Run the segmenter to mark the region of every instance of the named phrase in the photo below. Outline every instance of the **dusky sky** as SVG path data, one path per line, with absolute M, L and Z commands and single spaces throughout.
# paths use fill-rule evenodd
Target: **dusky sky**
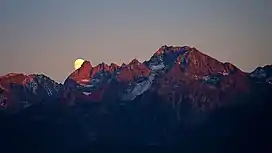
M 153 53 L 162 45 L 176 45 L 180 46 L 187 45 L 194 47 L 207 54 L 223 62 L 230 62 L 245 71 L 250 71 L 254 69 L 258 66 L 262 66 L 266 64 L 272 64 L 272 51 L 271 47 L 272 39 L 272 0 L 136 0 L 132 1 L 126 0 L 0 0 L 0 75 L 4 75 L 10 72 L 27 73 L 42 73 L 58 81 L 63 81 L 73 70 L 73 63 L 76 58 L 83 58 L 92 62 L 92 66 L 102 62 L 109 63 L 114 62 L 118 64 L 127 63 L 135 57 L 141 61 L 148 60 Z

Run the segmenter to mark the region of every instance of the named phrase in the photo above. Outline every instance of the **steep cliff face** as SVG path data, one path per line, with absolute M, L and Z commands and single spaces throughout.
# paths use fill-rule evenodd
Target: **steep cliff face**
M 91 73 L 90 73 L 93 68 L 90 62 L 89 61 L 85 61 L 80 68 L 74 71 L 74 72 L 67 77 L 70 79 L 75 80 L 75 81 L 80 83 L 81 82 L 88 82 L 91 76 Z

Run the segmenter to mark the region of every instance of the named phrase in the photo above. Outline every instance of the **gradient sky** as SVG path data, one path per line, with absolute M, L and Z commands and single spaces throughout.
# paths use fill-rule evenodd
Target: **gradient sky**
M 133 0 L 28 0 L 0 0 L 0 76 L 10 72 L 35 73 L 43 73 L 58 81 L 63 81 L 73 70 L 73 63 L 76 58 L 83 58 L 90 61 L 94 65 L 103 61 L 107 63 L 114 62 L 119 64 L 129 62 L 132 58 L 137 58 L 141 61 L 148 60 L 153 53 L 162 45 L 177 45 L 181 46 L 186 45 L 193 46 L 205 53 L 223 62 L 228 61 L 234 64 L 245 71 L 250 71 L 258 66 L 262 66 L 266 64 L 272 64 L 272 51 L 271 47 L 272 39 L 272 0 Z

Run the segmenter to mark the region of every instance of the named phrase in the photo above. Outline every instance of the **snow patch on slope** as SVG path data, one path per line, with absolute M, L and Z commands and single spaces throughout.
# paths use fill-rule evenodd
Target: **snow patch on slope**
M 154 78 L 155 80 L 155 76 L 152 72 L 149 77 L 145 80 L 141 82 L 135 84 L 131 89 L 127 89 L 126 93 L 123 97 L 122 100 L 133 100 L 138 96 L 142 94 L 148 90 L 152 85 Z
M 154 64 L 152 64 L 148 67 L 153 71 L 157 71 L 162 69 L 166 67 L 165 66 L 163 63 L 160 63 L 156 65 Z
M 92 92 L 83 92 L 83 94 L 88 96 L 92 94 Z

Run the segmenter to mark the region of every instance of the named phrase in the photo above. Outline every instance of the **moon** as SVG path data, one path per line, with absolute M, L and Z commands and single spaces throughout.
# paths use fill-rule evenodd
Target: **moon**
M 74 68 L 75 70 L 79 69 L 84 62 L 85 60 L 78 58 L 80 59 L 76 59 L 74 63 Z

